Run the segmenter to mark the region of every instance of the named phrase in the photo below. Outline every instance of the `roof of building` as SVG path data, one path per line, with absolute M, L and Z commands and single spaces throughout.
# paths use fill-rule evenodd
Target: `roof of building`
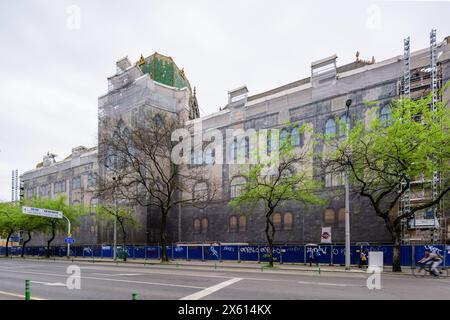
M 185 74 L 183 69 L 178 68 L 172 57 L 163 55 L 156 52 L 144 59 L 143 54 L 137 64 L 142 71 L 143 72 L 150 75 L 150 78 L 157 82 L 165 84 L 173 87 L 182 88 L 187 87 L 191 90 L 190 82 L 188 80 Z

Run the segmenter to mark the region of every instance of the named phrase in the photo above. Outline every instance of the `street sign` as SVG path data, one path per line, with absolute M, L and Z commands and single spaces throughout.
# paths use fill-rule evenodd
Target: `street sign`
M 69 244 L 73 244 L 75 242 L 74 238 L 71 238 L 69 237 L 64 239 L 65 243 Z
M 24 214 L 31 215 L 45 217 L 62 219 L 63 217 L 63 213 L 59 211 L 55 211 L 47 209 L 29 207 L 25 206 L 22 207 L 22 211 Z

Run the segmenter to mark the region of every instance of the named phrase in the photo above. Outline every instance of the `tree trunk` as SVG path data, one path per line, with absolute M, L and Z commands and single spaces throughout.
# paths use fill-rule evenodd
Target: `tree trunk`
M 55 227 L 56 226 L 52 225 L 52 236 L 47 242 L 47 253 L 46 257 L 49 258 L 50 258 L 50 246 L 55 237 Z
M 274 266 L 273 251 L 273 243 L 275 231 L 274 225 L 270 219 L 270 214 L 268 219 L 267 217 L 266 220 L 266 226 L 265 231 L 268 244 L 269 248 L 269 266 L 272 267 Z
M 29 231 L 27 231 L 28 238 L 27 240 L 23 242 L 22 247 L 21 257 L 24 258 L 25 252 L 25 248 L 27 243 L 31 241 L 32 235 L 31 237 L 31 232 Z
M 126 262 L 127 260 L 127 235 L 124 224 L 122 222 L 121 224 L 122 233 L 123 239 L 123 249 L 124 247 L 123 253 L 124 251 L 123 257 L 123 261 Z
M 394 237 L 393 257 L 393 261 L 392 270 L 394 272 L 400 272 L 402 271 L 401 266 L 401 237 L 399 234 L 395 234 Z
M 166 241 L 166 226 L 167 214 L 163 213 L 162 214 L 161 219 L 160 234 L 161 252 L 161 262 L 168 262 L 167 252 Z
M 9 257 L 9 251 L 8 253 L 9 243 L 10 237 L 11 237 L 13 232 L 9 232 L 11 233 L 8 233 L 6 241 L 6 246 L 5 250 L 6 248 L 5 256 L 8 257 Z

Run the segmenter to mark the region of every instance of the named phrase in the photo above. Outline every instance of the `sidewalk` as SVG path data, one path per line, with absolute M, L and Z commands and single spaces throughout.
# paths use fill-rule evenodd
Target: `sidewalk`
M 355 273 L 366 274 L 366 268 L 359 269 L 357 265 L 352 265 L 350 270 L 345 270 L 345 267 L 341 266 L 325 264 L 315 265 L 310 266 L 302 263 L 298 264 L 290 263 L 281 264 L 275 263 L 274 267 L 270 268 L 266 262 L 260 262 L 262 263 L 248 261 L 244 262 L 230 261 L 226 261 L 176 260 L 172 260 L 166 263 L 161 263 L 161 260 L 151 259 L 146 260 L 142 259 L 129 259 L 125 262 L 121 260 L 114 261 L 112 258 L 95 258 L 95 259 L 87 257 L 71 257 L 69 261 L 78 262 L 103 263 L 115 263 L 121 265 L 154 265 L 180 267 L 210 268 L 213 269 L 242 269 L 262 271 L 278 271 L 309 272 L 313 272 L 317 273 L 326 272 Z M 42 257 L 27 257 L 23 258 L 19 257 L 10 257 L 10 259 L 42 260 L 55 261 L 67 261 L 67 257 L 53 257 L 49 259 Z M 412 275 L 410 267 L 404 266 L 402 273 L 395 273 L 391 271 L 391 266 L 385 266 L 383 270 L 384 273 L 393 274 L 401 274 Z

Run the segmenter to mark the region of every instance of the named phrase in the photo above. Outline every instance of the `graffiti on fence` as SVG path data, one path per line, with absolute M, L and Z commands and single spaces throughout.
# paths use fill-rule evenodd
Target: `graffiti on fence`
M 211 246 L 209 249 L 210 254 L 215 257 L 218 258 L 219 258 L 219 252 L 214 248 L 216 247 Z

